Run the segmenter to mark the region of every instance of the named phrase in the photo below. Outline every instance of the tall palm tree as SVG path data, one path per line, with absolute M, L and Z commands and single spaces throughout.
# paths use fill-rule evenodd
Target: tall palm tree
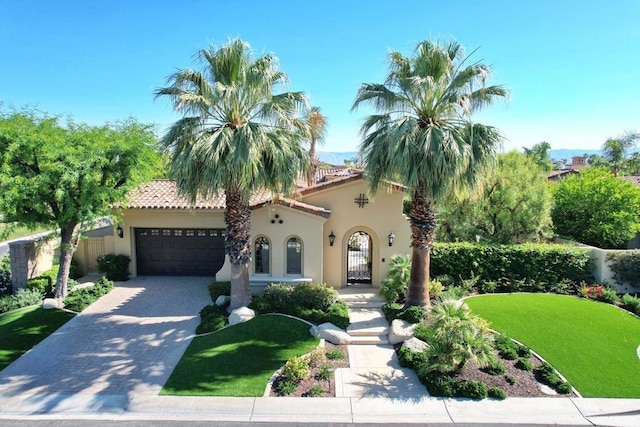
M 306 113 L 304 121 L 307 126 L 309 149 L 309 154 L 311 165 L 307 174 L 307 185 L 309 186 L 313 185 L 313 181 L 318 167 L 318 162 L 316 150 L 316 144 L 322 144 L 326 135 L 326 129 L 327 121 L 325 116 L 320 111 L 320 107 L 312 106 Z
M 161 142 L 171 154 L 170 176 L 175 179 L 181 194 L 195 201 L 197 194 L 204 197 L 215 196 L 222 190 L 226 199 L 224 217 L 227 224 L 225 246 L 231 265 L 231 309 L 248 304 L 251 298 L 249 290 L 250 236 L 250 196 L 254 191 L 266 188 L 278 193 L 291 191 L 300 172 L 307 172 L 308 157 L 301 144 L 305 134 L 305 126 L 298 118 L 298 113 L 307 106 L 304 94 L 299 92 L 285 92 L 274 95 L 274 88 L 286 82 L 286 75 L 278 69 L 276 56 L 266 55 L 253 59 L 249 45 L 238 38 L 219 48 L 214 46 L 198 51 L 196 56 L 200 61 L 201 71 L 190 69 L 180 70 L 168 78 L 169 86 L 155 90 L 155 97 L 169 97 L 176 111 L 184 116 L 171 126 Z
M 412 264 L 406 305 L 429 306 L 429 283 L 430 249 L 433 245 L 436 229 L 435 202 L 459 184 L 472 185 L 478 172 L 491 163 L 502 137 L 496 128 L 471 122 L 471 113 L 508 94 L 501 86 L 485 86 L 485 82 L 491 70 L 489 66 L 478 63 L 466 65 L 468 58 L 459 44 L 453 41 L 442 46 L 429 40 L 418 43 L 414 57 L 406 57 L 397 51 L 389 53 L 389 74 L 383 84 L 362 84 L 352 109 L 364 104 L 370 104 L 378 113 L 366 118 L 361 128 L 363 139 L 360 149 L 365 161 L 365 171 L 372 194 L 388 179 L 403 182 L 411 193 L 410 226 L 412 234 Z
M 601 149 L 604 157 L 611 167 L 612 173 L 617 177 L 625 162 L 629 150 L 635 146 L 638 139 L 640 139 L 640 134 L 628 131 L 618 138 L 610 138 L 606 140 Z

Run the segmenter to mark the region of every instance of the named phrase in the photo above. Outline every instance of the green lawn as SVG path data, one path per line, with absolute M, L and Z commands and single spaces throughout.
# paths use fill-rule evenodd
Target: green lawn
M 50 228 L 41 227 L 31 230 L 24 227 L 17 227 L 12 230 L 6 236 L 4 234 L 7 228 L 8 224 L 0 222 L 0 241 L 12 240 L 15 239 L 46 231 Z
M 529 346 L 558 369 L 585 397 L 640 398 L 640 360 L 636 353 L 640 340 L 640 319 L 610 305 L 579 298 L 547 294 L 478 295 L 465 300 L 473 312 L 490 321 L 492 328 L 505 333 Z
M 319 340 L 309 334 L 309 325 L 288 317 L 273 315 L 257 316 L 248 322 L 226 328 L 214 334 L 195 338 L 188 348 L 161 392 L 164 395 L 240 396 L 262 396 L 268 380 L 275 371 L 284 364 L 287 359 L 306 353 L 310 347 L 318 346 Z
M 0 371 L 12 362 L 48 336 L 74 316 L 74 314 L 61 310 L 44 310 L 39 307 L 29 307 L 18 310 L 0 316 Z

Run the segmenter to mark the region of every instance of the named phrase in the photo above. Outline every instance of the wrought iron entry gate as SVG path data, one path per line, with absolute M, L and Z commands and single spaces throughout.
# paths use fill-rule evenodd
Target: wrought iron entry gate
M 371 238 L 366 232 L 355 232 L 348 238 L 347 263 L 347 285 L 361 283 L 372 284 L 372 249 Z

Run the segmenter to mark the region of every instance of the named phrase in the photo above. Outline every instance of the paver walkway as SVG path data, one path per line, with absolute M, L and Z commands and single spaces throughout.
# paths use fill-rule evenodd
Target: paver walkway
M 413 370 L 400 367 L 393 346 L 389 344 L 388 337 L 389 325 L 385 318 L 381 308 L 384 302 L 378 295 L 376 289 L 372 288 L 353 287 L 340 290 L 340 297 L 348 304 L 351 323 L 347 330 L 353 341 L 348 347 L 349 351 L 350 367 L 337 369 L 335 373 L 336 387 L 336 397 L 352 397 L 363 398 L 382 397 L 407 401 L 408 399 L 417 401 L 429 395 L 425 387 L 421 384 Z
M 207 284 L 211 279 L 184 277 L 139 277 L 119 284 L 109 293 L 0 372 L 0 397 L 23 395 L 91 395 L 120 396 L 126 399 L 134 393 L 138 395 L 157 395 L 191 340 L 193 333 L 199 321 L 198 315 L 201 308 L 211 302 L 207 292 Z

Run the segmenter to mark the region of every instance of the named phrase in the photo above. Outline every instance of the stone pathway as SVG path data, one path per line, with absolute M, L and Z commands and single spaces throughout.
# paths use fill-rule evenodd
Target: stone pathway
M 426 388 L 421 384 L 413 370 L 400 367 L 392 345 L 388 342 L 388 335 L 389 325 L 381 310 L 384 300 L 378 296 L 376 288 L 367 288 L 355 287 L 340 290 L 340 298 L 348 304 L 351 323 L 347 330 L 352 339 L 351 343 L 348 347 L 350 363 L 350 367 L 337 369 L 335 373 L 336 383 L 336 397 L 344 397 L 365 398 L 380 397 L 405 400 L 412 399 L 419 400 L 429 395 Z

